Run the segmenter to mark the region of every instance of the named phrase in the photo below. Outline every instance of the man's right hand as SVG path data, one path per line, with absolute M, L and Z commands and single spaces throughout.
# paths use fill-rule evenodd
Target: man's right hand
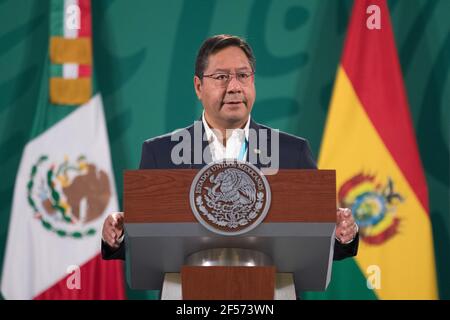
M 123 234 L 123 230 L 124 214 L 123 212 L 116 212 L 109 215 L 105 220 L 103 225 L 102 234 L 102 239 L 112 248 L 117 249 L 120 245 L 119 240 Z

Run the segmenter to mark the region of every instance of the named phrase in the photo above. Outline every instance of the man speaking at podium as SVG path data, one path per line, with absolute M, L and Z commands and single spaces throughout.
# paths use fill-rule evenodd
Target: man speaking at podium
M 267 140 L 275 130 L 256 123 L 251 119 L 250 115 L 256 96 L 254 80 L 255 60 L 251 47 L 241 38 L 229 35 L 218 35 L 206 39 L 198 52 L 195 68 L 194 85 L 195 91 L 204 108 L 202 119 L 184 130 L 191 137 L 193 145 L 198 144 L 202 156 L 200 162 L 191 161 L 199 157 L 189 157 L 193 154 L 183 154 L 184 161 L 174 160 L 174 151 L 180 143 L 172 138 L 174 134 L 169 134 L 144 141 L 139 169 L 172 169 L 201 168 L 211 161 L 217 161 L 225 159 L 236 159 L 243 160 L 256 159 L 255 164 L 258 168 L 266 167 L 258 154 L 262 152 L 258 148 L 262 143 L 254 142 L 249 132 L 268 131 Z M 280 132 L 276 134 L 277 167 L 281 169 L 317 169 L 307 140 Z M 349 209 L 338 208 L 337 212 L 334 254 L 334 260 L 339 260 L 356 255 L 358 246 L 358 228 Z M 123 223 L 123 212 L 111 213 L 104 222 L 102 234 L 102 255 L 104 259 L 125 259 L 125 253 Z M 201 128 L 200 135 L 194 134 L 197 128 Z

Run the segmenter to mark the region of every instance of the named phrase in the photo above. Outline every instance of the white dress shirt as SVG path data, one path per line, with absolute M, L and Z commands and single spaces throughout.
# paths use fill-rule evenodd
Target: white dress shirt
M 239 159 L 241 152 L 244 142 L 248 146 L 248 142 L 250 119 L 250 115 L 244 128 L 245 129 L 226 129 L 229 130 L 233 130 L 226 142 L 226 146 L 224 146 L 221 140 L 217 137 L 216 133 L 221 134 L 210 128 L 205 118 L 205 115 L 203 111 L 202 119 L 203 125 L 205 129 L 206 137 L 209 143 L 213 162 L 214 161 L 218 161 L 226 159 L 237 159 L 245 161 L 248 147 L 247 147 L 244 153 L 241 155 L 242 159 Z

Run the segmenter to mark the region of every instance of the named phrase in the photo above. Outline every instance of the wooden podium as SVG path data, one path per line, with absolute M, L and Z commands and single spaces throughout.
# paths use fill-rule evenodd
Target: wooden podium
M 216 234 L 208 230 L 198 223 L 190 207 L 189 194 L 192 182 L 198 170 L 188 169 L 166 170 L 152 169 L 154 170 L 133 170 L 124 172 L 124 201 L 127 269 L 127 279 L 131 288 L 138 289 L 160 290 L 165 272 L 181 272 L 183 299 L 274 299 L 275 272 L 286 272 L 293 273 L 297 290 L 325 290 L 330 280 L 334 243 L 334 229 L 336 218 L 336 179 L 334 170 L 308 170 L 282 169 L 275 175 L 266 176 L 271 190 L 271 204 L 265 220 L 256 228 L 242 235 L 230 237 Z M 188 257 L 196 253 L 220 248 L 224 250 L 235 248 L 258 252 L 269 257 L 271 263 L 253 264 L 212 265 L 190 264 Z

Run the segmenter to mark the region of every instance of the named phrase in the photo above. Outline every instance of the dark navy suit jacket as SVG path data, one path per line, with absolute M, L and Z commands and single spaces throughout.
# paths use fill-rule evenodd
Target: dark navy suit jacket
M 171 159 L 172 148 L 180 142 L 178 141 L 171 141 L 171 134 L 168 134 L 147 140 L 143 144 L 140 165 L 140 169 L 200 169 L 206 164 L 205 162 L 194 164 L 194 124 L 184 129 L 189 132 L 191 139 L 191 162 L 175 165 Z M 279 169 L 317 169 L 317 167 L 308 144 L 307 140 L 285 133 L 279 131 Z M 334 260 L 339 260 L 356 255 L 358 248 L 359 238 L 357 234 L 355 239 L 349 244 L 342 244 L 335 240 L 334 253 Z M 249 145 L 257 146 L 258 149 L 263 150 L 262 155 L 265 151 L 270 157 L 271 136 L 270 132 L 271 128 L 258 124 L 251 119 L 250 128 L 258 132 L 259 129 L 266 129 L 268 133 L 267 136 L 267 143 L 260 143 L 258 134 L 255 141 L 249 141 Z M 102 253 L 103 259 L 125 259 L 125 246 L 123 241 L 119 249 L 113 250 L 102 240 Z M 267 167 L 271 164 L 263 165 L 261 162 L 257 153 L 255 165 L 259 168 Z M 202 152 L 208 146 L 208 142 L 202 139 Z M 249 155 L 252 151 L 250 147 L 247 153 L 247 162 L 249 159 Z M 201 137 L 204 137 L 204 130 L 200 120 L 202 132 Z M 252 139 L 251 135 L 248 140 Z

